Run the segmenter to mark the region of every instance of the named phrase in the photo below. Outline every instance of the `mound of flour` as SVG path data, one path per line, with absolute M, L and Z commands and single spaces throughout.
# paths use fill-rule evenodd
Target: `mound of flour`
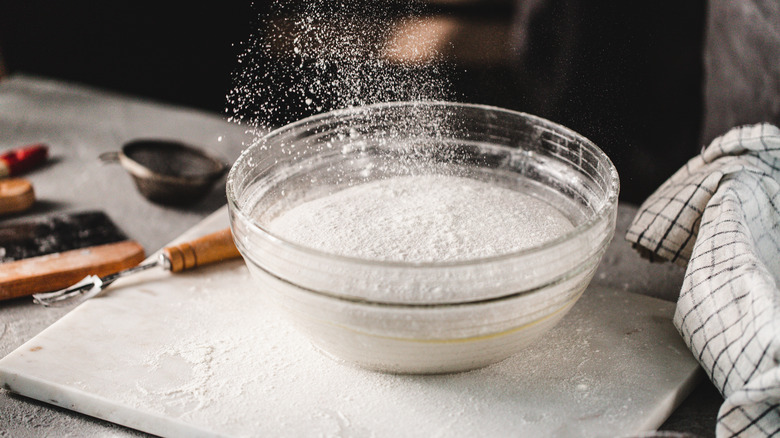
M 574 229 L 572 223 L 551 205 L 525 194 L 468 178 L 436 175 L 396 177 L 355 186 L 302 204 L 278 216 L 269 224 L 269 231 L 283 238 L 314 249 L 341 255 L 383 261 L 432 262 L 465 260 L 501 255 L 537 245 Z

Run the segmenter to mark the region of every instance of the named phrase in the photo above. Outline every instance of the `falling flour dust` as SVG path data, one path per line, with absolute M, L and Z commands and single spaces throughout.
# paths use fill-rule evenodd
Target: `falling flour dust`
M 425 175 L 388 178 L 352 187 L 299 205 L 285 212 L 271 222 L 268 228 L 271 232 L 304 246 L 339 255 L 386 261 L 431 262 L 467 260 L 502 255 L 541 244 L 574 229 L 572 223 L 559 211 L 545 202 L 524 193 L 468 178 L 440 175 Z
M 429 45 L 424 36 L 403 29 L 413 29 L 423 18 L 419 2 L 380 2 L 313 0 L 302 2 L 278 0 L 268 3 L 262 2 L 258 29 L 242 44 L 233 78 L 233 86 L 227 97 L 226 113 L 230 121 L 242 124 L 259 136 L 265 133 L 270 126 L 280 126 L 311 115 L 337 109 L 391 101 L 452 100 L 455 96 L 450 81 L 456 69 L 435 50 L 427 50 L 427 57 L 406 53 L 417 47 Z

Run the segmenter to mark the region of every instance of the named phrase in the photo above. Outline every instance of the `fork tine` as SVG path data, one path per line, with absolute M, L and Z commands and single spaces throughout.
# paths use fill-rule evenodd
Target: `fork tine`
M 162 265 L 162 259 L 158 258 L 152 261 L 101 277 L 94 275 L 89 275 L 77 283 L 65 289 L 53 292 L 34 294 L 33 299 L 34 303 L 42 305 L 46 307 L 60 307 L 77 304 L 97 295 L 104 289 L 118 279 L 125 276 Z
M 57 307 L 58 305 L 73 304 L 82 301 L 82 299 L 77 300 L 73 298 L 81 294 L 83 299 L 93 296 L 102 289 L 100 278 L 91 274 L 77 283 L 65 289 L 57 291 L 45 293 L 34 294 L 33 299 L 34 303 L 40 304 L 46 307 Z M 90 294 L 91 289 L 99 289 L 94 293 Z

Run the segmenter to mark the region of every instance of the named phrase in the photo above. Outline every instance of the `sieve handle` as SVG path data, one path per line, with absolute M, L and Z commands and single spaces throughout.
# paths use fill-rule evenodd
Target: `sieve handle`
M 162 255 L 166 268 L 173 272 L 178 272 L 221 261 L 236 258 L 240 256 L 239 252 L 234 243 L 231 231 L 228 228 L 199 238 L 195 240 L 163 248 Z

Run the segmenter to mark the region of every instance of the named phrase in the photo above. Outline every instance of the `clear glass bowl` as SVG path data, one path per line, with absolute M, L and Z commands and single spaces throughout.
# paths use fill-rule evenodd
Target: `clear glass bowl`
M 515 354 L 555 325 L 575 303 L 588 284 L 614 232 L 619 185 L 617 172 L 608 157 L 589 140 L 565 127 L 531 115 L 487 106 L 440 102 L 396 102 L 341 110 L 311 117 L 273 131 L 246 149 L 230 170 L 226 187 L 233 235 L 257 285 L 321 351 L 343 361 L 374 370 L 399 373 L 437 373 L 463 371 L 488 365 Z M 268 231 L 267 224 L 281 213 L 304 202 L 360 184 L 397 175 L 443 174 L 471 178 L 524 192 L 550 203 L 574 223 L 574 230 L 539 246 L 489 258 L 441 263 L 384 262 L 337 255 L 298 245 Z

